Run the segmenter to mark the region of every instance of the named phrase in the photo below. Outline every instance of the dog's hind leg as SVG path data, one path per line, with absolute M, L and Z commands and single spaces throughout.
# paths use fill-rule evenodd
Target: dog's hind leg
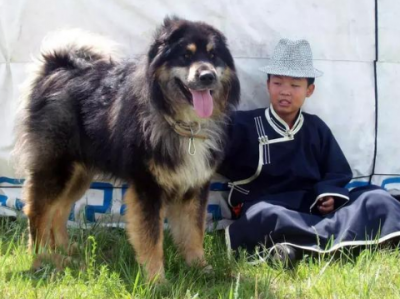
M 159 283 L 165 280 L 164 274 L 163 255 L 163 232 L 164 210 L 161 198 L 160 188 L 153 184 L 145 186 L 138 184 L 134 186 L 131 184 L 125 195 L 125 201 L 127 205 L 126 218 L 127 230 L 129 241 L 133 245 L 136 255 L 136 259 L 140 264 L 144 265 L 148 280 L 157 280 Z
M 175 243 L 183 255 L 188 265 L 196 265 L 200 267 L 206 267 L 207 265 L 204 256 L 204 252 L 203 245 L 205 229 L 205 222 L 207 202 L 208 188 L 209 184 L 206 184 L 204 187 L 198 190 L 191 190 L 187 191 L 182 200 L 170 201 L 167 206 L 167 216 L 173 238 Z
M 52 222 L 51 232 L 55 247 L 60 249 L 67 250 L 69 241 L 66 225 L 71 211 L 72 205 L 83 196 L 85 192 L 89 187 L 92 179 L 92 175 L 88 172 L 86 168 L 80 164 L 75 164 L 73 172 L 71 177 L 67 184 L 65 189 L 55 203 L 56 207 L 54 212 L 54 216 Z
M 68 243 L 68 239 L 65 226 L 72 202 L 78 199 L 79 192 L 75 192 L 82 183 L 77 183 L 83 178 L 77 174 L 77 167 L 68 161 L 58 163 L 54 161 L 54 163 L 45 167 L 31 171 L 24 186 L 23 194 L 23 198 L 26 203 L 24 210 L 29 220 L 29 247 L 33 253 L 37 253 L 41 254 L 60 246 L 65 247 Z M 39 267 L 41 262 L 34 261 L 34 267 Z M 74 195 L 71 199 L 65 195 Z
M 24 208 L 24 211 L 29 220 L 29 248 L 32 253 L 39 253 L 40 249 L 52 246 L 51 233 L 51 222 L 54 212 L 51 205 L 51 202 L 48 198 L 48 192 L 46 192 L 46 184 L 39 179 L 40 175 L 36 174 L 33 174 L 27 178 L 24 184 L 22 197 L 26 204 Z
M 57 208 L 56 202 L 65 189 L 68 181 L 71 177 L 71 169 L 60 167 L 51 168 L 51 166 L 46 169 L 36 170 L 32 171 L 25 182 L 23 190 L 23 199 L 26 203 L 24 210 L 29 220 L 29 234 L 30 232 L 29 247 L 35 254 L 42 248 L 51 247 L 55 245 L 51 235 L 52 222 L 54 214 Z

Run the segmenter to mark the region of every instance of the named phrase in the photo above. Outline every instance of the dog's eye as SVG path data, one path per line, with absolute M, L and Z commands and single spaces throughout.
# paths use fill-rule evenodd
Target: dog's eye
M 192 56 L 193 55 L 189 52 L 186 52 L 183 56 L 185 60 L 189 60 Z
M 214 59 L 215 57 L 215 53 L 214 52 L 210 52 L 209 54 L 211 59 Z

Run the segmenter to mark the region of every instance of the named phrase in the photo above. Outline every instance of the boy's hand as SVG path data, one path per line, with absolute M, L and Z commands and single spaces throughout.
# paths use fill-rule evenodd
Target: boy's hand
M 334 198 L 331 196 L 327 196 L 320 198 L 318 204 L 318 208 L 319 212 L 323 215 L 327 214 L 333 211 L 334 209 Z

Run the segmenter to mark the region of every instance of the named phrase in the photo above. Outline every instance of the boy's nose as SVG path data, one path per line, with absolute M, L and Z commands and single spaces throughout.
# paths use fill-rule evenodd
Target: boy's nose
M 289 96 L 290 95 L 290 91 L 287 89 L 282 89 L 281 92 L 282 96 L 283 95 Z

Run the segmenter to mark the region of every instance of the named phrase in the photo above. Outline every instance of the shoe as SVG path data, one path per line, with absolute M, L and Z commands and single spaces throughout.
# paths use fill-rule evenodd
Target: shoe
M 276 243 L 270 252 L 273 263 L 279 264 L 283 266 L 285 268 L 293 268 L 297 262 L 298 262 L 299 258 L 300 251 L 291 246 L 282 244 L 280 243 Z

